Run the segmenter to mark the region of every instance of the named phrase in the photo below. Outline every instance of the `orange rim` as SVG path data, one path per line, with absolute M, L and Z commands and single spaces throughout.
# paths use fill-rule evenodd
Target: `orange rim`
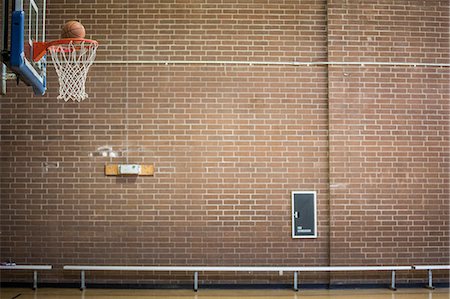
M 66 39 L 62 39 L 46 42 L 34 42 L 33 45 L 33 60 L 36 62 L 40 60 L 46 54 L 47 50 L 51 47 L 72 43 L 77 43 L 75 44 L 81 43 L 94 45 L 98 45 L 98 42 L 94 40 L 87 39 L 81 38 L 64 38 Z

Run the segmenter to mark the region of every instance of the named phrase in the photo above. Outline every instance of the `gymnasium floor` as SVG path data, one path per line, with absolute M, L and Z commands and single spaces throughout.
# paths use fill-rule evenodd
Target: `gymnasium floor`
M 146 298 L 153 299 L 161 298 L 170 299 L 180 298 L 185 299 L 265 299 L 273 298 L 282 299 L 295 299 L 306 298 L 321 299 L 326 298 L 349 299 L 446 299 L 450 298 L 450 289 L 446 288 L 441 288 L 431 291 L 424 289 L 399 289 L 394 292 L 387 289 L 353 290 L 307 290 L 296 292 L 288 290 L 200 290 L 196 293 L 191 290 L 121 290 L 99 289 L 89 289 L 82 292 L 77 289 L 42 288 L 35 291 L 28 289 L 10 288 L 0 289 L 0 299 L 44 299 L 105 299 L 142 299 Z

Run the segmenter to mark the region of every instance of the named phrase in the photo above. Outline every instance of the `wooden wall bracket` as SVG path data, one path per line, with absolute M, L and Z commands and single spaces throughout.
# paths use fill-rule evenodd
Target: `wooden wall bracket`
M 122 176 L 125 174 L 121 174 L 119 170 L 119 165 L 121 164 L 106 164 L 104 170 L 106 176 Z M 135 175 L 142 176 L 153 176 L 154 174 L 154 165 L 150 165 L 146 164 L 148 165 L 140 165 L 140 173 Z M 131 176 L 134 174 L 126 174 L 126 176 Z

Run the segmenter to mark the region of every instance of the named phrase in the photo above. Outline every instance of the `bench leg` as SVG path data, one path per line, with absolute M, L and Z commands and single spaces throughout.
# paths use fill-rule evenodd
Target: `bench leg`
M 432 270 L 430 269 L 428 269 L 428 285 L 425 287 L 432 290 L 434 289 L 432 281 Z
M 81 285 L 80 290 L 84 291 L 82 290 L 86 289 L 85 280 L 85 272 L 83 269 L 81 272 Z
M 391 282 L 390 289 L 394 291 L 398 290 L 396 289 L 395 280 L 395 275 L 396 275 L 395 271 L 392 271 L 391 276 Z
M 194 272 L 194 291 L 197 292 L 198 290 L 198 272 Z
M 298 272 L 294 272 L 294 280 L 293 287 L 294 291 L 298 291 Z
M 37 280 L 38 278 L 37 271 L 33 271 L 33 290 L 36 290 L 37 288 Z

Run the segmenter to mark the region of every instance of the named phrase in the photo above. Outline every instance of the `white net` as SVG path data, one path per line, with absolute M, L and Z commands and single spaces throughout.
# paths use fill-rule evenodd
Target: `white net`
M 88 95 L 85 91 L 85 85 L 88 71 L 95 59 L 98 43 L 86 41 L 72 41 L 68 40 L 67 42 L 49 47 L 48 51 L 51 55 L 59 80 L 59 94 L 58 99 L 71 100 L 80 102 L 88 97 Z

